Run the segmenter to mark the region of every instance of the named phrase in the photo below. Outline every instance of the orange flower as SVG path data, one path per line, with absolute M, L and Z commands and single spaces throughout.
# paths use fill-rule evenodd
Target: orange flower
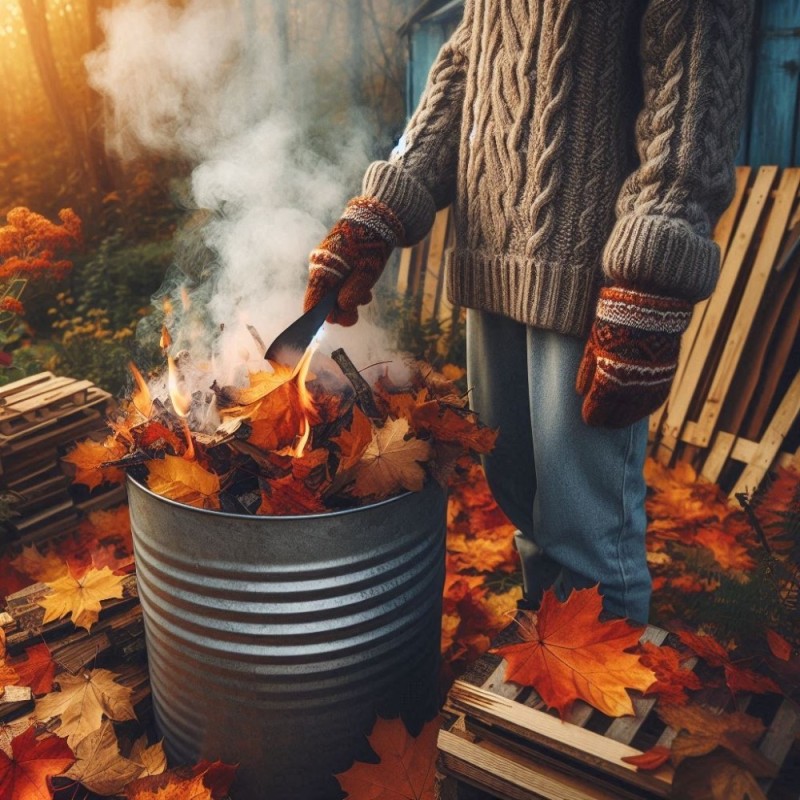
M 10 296 L 7 296 L 0 299 L 0 311 L 9 312 L 16 315 L 21 316 L 24 314 L 24 306 L 18 299 Z

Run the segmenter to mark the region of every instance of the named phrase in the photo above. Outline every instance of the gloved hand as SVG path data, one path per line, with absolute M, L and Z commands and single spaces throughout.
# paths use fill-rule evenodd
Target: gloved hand
M 404 239 L 403 226 L 389 207 L 375 198 L 360 196 L 349 201 L 342 216 L 319 246 L 310 253 L 309 278 L 304 301 L 305 312 L 315 305 L 328 290 L 341 284 L 335 306 L 327 320 L 348 327 L 358 320 L 357 306 L 369 303 L 372 298 L 371 290 L 384 268 L 393 248 Z
M 649 415 L 666 401 L 676 371 L 681 337 L 691 320 L 692 304 L 685 300 L 675 299 L 619 286 L 601 288 L 596 314 L 577 377 L 576 388 L 585 397 L 581 414 L 586 424 L 614 428 L 625 427 Z

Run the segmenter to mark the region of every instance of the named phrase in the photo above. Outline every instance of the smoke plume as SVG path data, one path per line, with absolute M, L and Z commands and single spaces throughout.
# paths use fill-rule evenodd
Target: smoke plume
M 258 0 L 190 0 L 181 8 L 162 0 L 129 0 L 102 15 L 105 43 L 85 60 L 91 85 L 104 96 L 108 112 L 108 146 L 124 159 L 147 152 L 186 162 L 191 173 L 192 230 L 183 237 L 194 245 L 182 248 L 177 273 L 182 280 L 164 287 L 159 294 L 169 302 L 168 324 L 177 349 L 184 351 L 184 363 L 202 364 L 222 384 L 244 381 L 247 372 L 265 368 L 262 350 L 247 327 L 255 328 L 266 343 L 300 314 L 309 253 L 339 213 L 347 197 L 357 192 L 367 160 L 368 136 L 358 124 L 328 124 L 317 112 L 324 105 L 301 62 L 281 63 L 282 48 L 273 33 L 269 4 L 254 5 Z M 369 364 L 386 351 L 385 336 L 364 321 L 349 330 L 326 325 L 327 348 L 343 345 L 356 363 Z

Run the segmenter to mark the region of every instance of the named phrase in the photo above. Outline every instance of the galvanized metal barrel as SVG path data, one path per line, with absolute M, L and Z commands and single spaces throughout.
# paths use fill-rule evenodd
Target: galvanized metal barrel
M 408 716 L 413 727 L 435 711 L 445 550 L 445 492 L 434 483 L 421 491 L 357 509 L 302 517 L 245 516 L 197 509 L 170 501 L 129 479 L 128 494 L 155 716 L 171 761 L 194 764 L 200 757 L 240 764 L 232 796 L 238 800 L 327 800 L 341 796 L 333 774 L 345 770 L 363 748 L 376 713 Z

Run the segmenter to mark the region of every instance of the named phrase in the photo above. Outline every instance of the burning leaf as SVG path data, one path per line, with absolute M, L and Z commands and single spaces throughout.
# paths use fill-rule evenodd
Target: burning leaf
M 120 468 L 103 466 L 106 462 L 118 460 L 126 454 L 127 450 L 125 444 L 112 437 L 108 437 L 102 442 L 96 442 L 90 439 L 77 443 L 74 449 L 66 456 L 62 460 L 75 466 L 76 470 L 74 482 L 84 484 L 91 490 L 105 482 L 114 483 L 120 483 L 125 479 L 125 474 Z
M 129 800 L 214 800 L 210 790 L 204 783 L 203 776 L 199 775 L 191 778 L 183 778 L 176 775 L 171 775 L 166 782 L 159 782 L 159 788 L 151 788 L 153 779 L 149 778 L 142 779 L 128 786 L 126 795 Z
M 350 426 L 342 431 L 338 437 L 334 437 L 332 441 L 339 447 L 341 455 L 339 469 L 345 471 L 356 465 L 373 439 L 373 427 L 369 418 L 355 405 Z
M 14 667 L 19 677 L 20 685 L 29 686 L 34 694 L 44 694 L 51 691 L 55 672 L 55 663 L 52 659 L 50 651 L 46 644 L 40 644 L 27 648 L 25 659 L 15 659 Z
M 290 381 L 294 373 L 293 369 L 281 364 L 274 364 L 274 372 L 260 371 L 249 375 L 250 386 L 245 388 L 226 387 L 218 392 L 218 400 L 224 416 L 234 415 L 249 418 L 259 410 L 254 405 L 280 387 Z
M 122 586 L 123 576 L 116 576 L 106 567 L 100 570 L 90 569 L 79 580 L 71 574 L 47 584 L 54 592 L 37 602 L 45 609 L 43 624 L 71 614 L 71 620 L 76 627 L 83 627 L 88 631 L 98 618 L 103 600 L 122 597 Z
M 67 571 L 67 566 L 63 560 L 53 553 L 42 554 L 35 545 L 26 545 L 19 554 L 10 562 L 18 571 L 27 575 L 37 582 L 51 582 L 63 576 Z
M 666 763 L 670 758 L 671 750 L 667 747 L 657 745 L 646 751 L 634 756 L 625 756 L 621 758 L 622 761 L 637 767 L 637 770 L 648 771 L 653 771 L 658 769 Z
M 95 669 L 76 676 L 66 674 L 60 675 L 57 681 L 61 691 L 51 693 L 36 701 L 35 716 L 40 722 L 46 722 L 57 716 L 62 722 L 57 730 L 58 735 L 66 738 L 72 747 L 100 727 L 104 715 L 114 721 L 136 719 L 130 698 L 133 690 L 116 683 L 114 673 L 104 669 Z
M 768 800 L 766 796 L 759 785 L 753 774 L 722 752 L 715 752 L 707 756 L 684 759 L 675 771 L 670 797 L 686 800 Z
M 5 752 L 0 752 L 0 800 L 50 800 L 51 793 L 47 783 L 48 777 L 59 774 L 73 763 L 75 759 L 72 752 L 65 742 L 58 737 L 49 735 L 41 739 L 37 739 L 34 727 L 29 727 L 26 731 L 13 739 L 11 743 L 12 755 L 10 759 Z
M 99 728 L 88 735 L 77 744 L 75 754 L 78 761 L 63 775 L 80 783 L 93 792 L 105 796 L 120 793 L 125 786 L 142 772 L 142 766 L 120 755 L 117 739 L 112 724 L 106 720 Z
M 764 724 L 758 719 L 742 712 L 716 713 L 697 705 L 673 706 L 657 706 L 659 715 L 665 723 L 679 732 L 672 744 L 672 761 L 677 766 L 687 757 L 706 755 L 718 748 L 726 749 L 757 776 L 773 776 L 778 768 L 753 747 L 764 731 Z
M 582 699 L 611 717 L 635 713 L 626 688 L 646 691 L 656 679 L 653 671 L 643 665 L 638 655 L 624 652 L 638 643 L 642 631 L 623 620 L 617 619 L 602 623 L 598 620 L 602 609 L 601 595 L 596 587 L 572 592 L 564 603 L 559 603 L 552 589 L 545 592 L 538 614 L 523 611 L 519 621 L 523 642 L 498 648 L 494 650 L 508 661 L 505 679 L 534 687 L 547 705 L 556 708 L 563 717 L 575 699 Z
M 711 666 L 724 668 L 726 684 L 732 692 L 747 692 L 758 693 L 773 692 L 780 693 L 780 687 L 770 678 L 732 662 L 726 649 L 710 635 L 700 635 L 687 631 L 679 631 L 678 636 L 682 642 Z
M 167 768 L 167 761 L 163 746 L 163 742 L 158 742 L 152 746 L 148 746 L 146 736 L 142 736 L 134 742 L 130 755 L 130 759 L 140 765 L 142 769 L 140 775 L 153 776 L 158 775 L 164 772 Z
M 690 670 L 681 667 L 681 658 L 679 652 L 670 647 L 666 646 L 659 647 L 650 642 L 643 642 L 641 646 L 642 652 L 640 659 L 643 665 L 653 670 L 657 679 L 655 683 L 646 690 L 645 694 L 657 694 L 667 702 L 677 705 L 682 705 L 689 701 L 685 689 L 699 690 L 703 686 L 698 676 Z
M 219 477 L 203 468 L 196 460 L 187 460 L 180 457 L 167 455 L 163 460 L 155 460 L 148 463 L 148 487 L 154 492 L 170 499 L 200 508 L 220 509 L 218 494 L 220 487 Z
M 342 789 L 354 800 L 434 800 L 435 761 L 437 752 L 436 743 L 441 720 L 437 718 L 426 724 L 416 740 L 410 737 L 401 719 L 389 720 L 378 718 L 369 737 L 369 745 L 379 758 L 379 764 L 356 762 L 347 772 L 336 775 Z
M 351 492 L 359 497 L 386 497 L 402 488 L 411 491 L 420 491 L 424 485 L 425 472 L 420 463 L 429 459 L 431 455 L 431 447 L 427 442 L 414 438 L 406 438 L 409 432 L 409 423 L 406 419 L 390 420 L 381 428 L 374 431 L 372 440 L 355 468 L 355 484 Z

